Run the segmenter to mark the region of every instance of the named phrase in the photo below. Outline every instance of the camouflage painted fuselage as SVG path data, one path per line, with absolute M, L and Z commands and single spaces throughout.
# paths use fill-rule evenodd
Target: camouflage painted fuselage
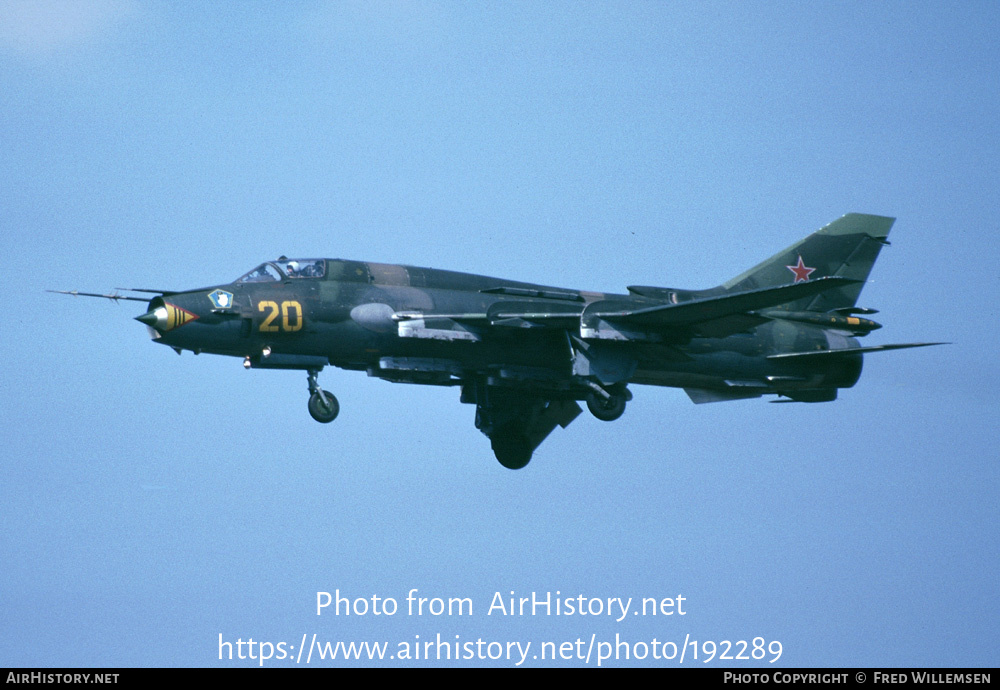
M 707 295 L 676 290 L 666 299 L 570 290 L 444 270 L 329 259 L 324 278 L 229 284 L 155 298 L 149 308 L 164 304 L 197 317 L 156 335 L 156 341 L 176 348 L 249 358 L 253 367 L 317 368 L 327 363 L 394 381 L 454 385 L 476 377 L 493 377 L 499 386 L 505 378 L 548 398 L 584 399 L 592 389 L 573 380 L 574 347 L 570 336 L 579 337 L 580 329 L 563 327 L 580 319 L 588 305 L 604 301 L 632 311 Z M 773 319 L 744 331 L 720 337 L 700 337 L 687 329 L 647 331 L 642 339 L 601 339 L 596 343 L 612 361 L 623 360 L 627 375 L 611 378 L 626 382 L 719 392 L 724 398 L 749 397 L 766 393 L 821 392 L 820 397 L 856 383 L 861 370 L 861 354 L 821 362 L 783 361 L 768 355 L 857 347 L 857 341 L 844 332 L 801 322 Z M 559 325 L 538 325 L 524 317 L 521 323 L 500 325 L 489 314 L 505 307 L 513 313 L 566 315 Z M 217 309 L 208 296 L 218 290 L 232 293 L 232 306 Z

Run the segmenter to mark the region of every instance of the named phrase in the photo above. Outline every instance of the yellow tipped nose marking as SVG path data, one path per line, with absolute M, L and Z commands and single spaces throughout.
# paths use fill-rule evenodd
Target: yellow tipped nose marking
M 184 325 L 199 318 L 196 314 L 169 303 L 164 304 L 167 312 L 166 325 L 165 330 L 169 331 Z

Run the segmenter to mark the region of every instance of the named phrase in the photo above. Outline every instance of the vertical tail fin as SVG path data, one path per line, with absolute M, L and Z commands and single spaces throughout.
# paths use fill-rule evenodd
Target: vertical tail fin
M 864 214 L 849 213 L 722 285 L 729 292 L 735 292 L 796 283 L 831 276 L 845 277 L 861 282 L 825 292 L 787 305 L 790 310 L 823 312 L 835 309 L 853 307 L 873 266 L 894 222 L 894 218 Z

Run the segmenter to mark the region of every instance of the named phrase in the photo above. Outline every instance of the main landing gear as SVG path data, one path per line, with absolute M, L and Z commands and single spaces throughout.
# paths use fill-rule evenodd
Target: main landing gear
M 621 417 L 625 411 L 627 402 L 632 399 L 632 393 L 622 384 L 616 384 L 606 389 L 593 383 L 593 389 L 586 398 L 587 407 L 594 417 L 602 421 L 613 421 Z
M 315 420 L 321 423 L 330 423 L 338 416 L 340 407 L 336 397 L 332 394 L 320 388 L 317 383 L 318 369 L 309 369 L 308 375 L 309 390 L 311 394 L 308 404 L 309 413 Z

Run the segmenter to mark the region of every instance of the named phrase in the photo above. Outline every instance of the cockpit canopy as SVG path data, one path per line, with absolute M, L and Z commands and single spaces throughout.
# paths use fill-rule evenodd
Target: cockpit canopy
M 326 261 L 322 259 L 287 259 L 283 257 L 278 260 L 262 264 L 240 278 L 235 282 L 242 283 L 277 282 L 287 279 L 316 278 L 323 278 L 326 273 Z

